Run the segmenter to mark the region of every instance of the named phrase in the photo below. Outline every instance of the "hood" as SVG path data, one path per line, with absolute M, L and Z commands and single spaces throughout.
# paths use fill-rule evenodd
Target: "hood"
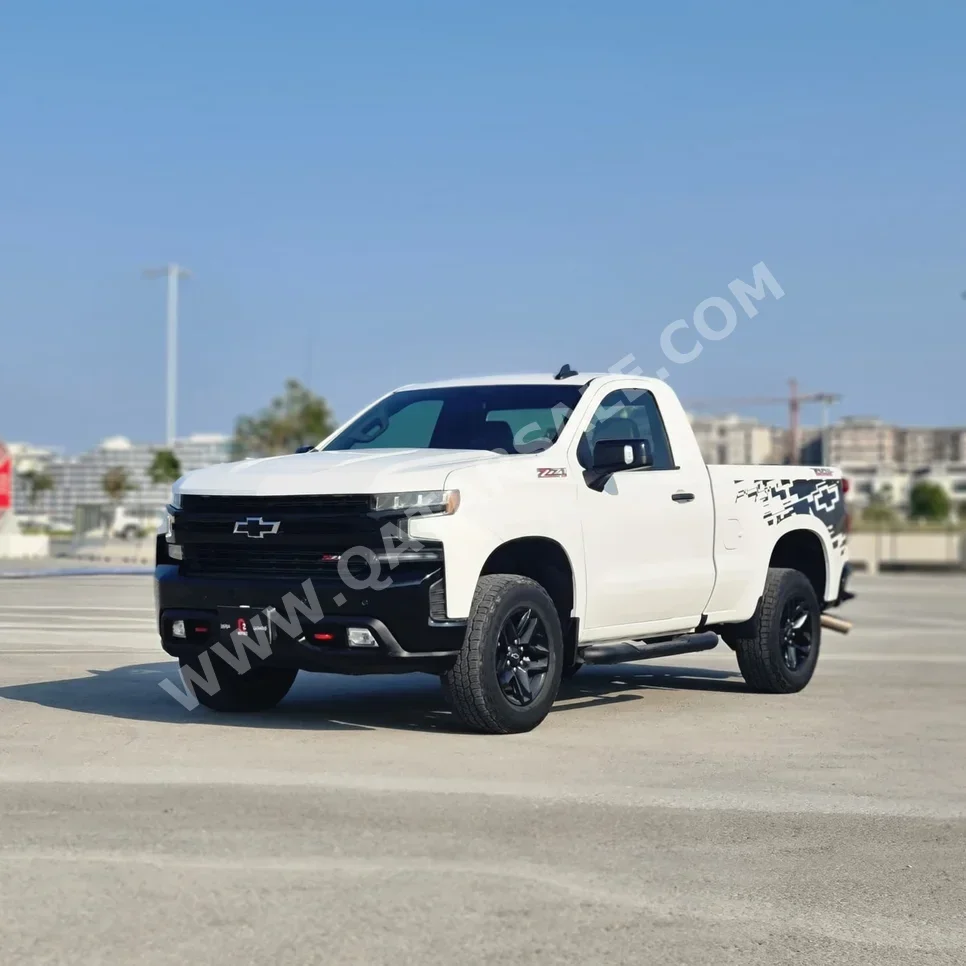
M 507 457 L 490 451 L 461 450 L 379 449 L 348 451 L 321 451 L 219 464 L 189 473 L 174 486 L 177 493 L 204 495 L 272 496 L 326 494 L 371 493 L 442 489 L 450 470 Z

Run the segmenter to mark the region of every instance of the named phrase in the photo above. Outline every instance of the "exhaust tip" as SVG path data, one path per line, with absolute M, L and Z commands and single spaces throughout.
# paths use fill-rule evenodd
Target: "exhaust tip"
M 853 626 L 851 622 L 838 618 L 824 612 L 821 617 L 821 623 L 822 627 L 844 634 L 848 634 L 852 629 Z

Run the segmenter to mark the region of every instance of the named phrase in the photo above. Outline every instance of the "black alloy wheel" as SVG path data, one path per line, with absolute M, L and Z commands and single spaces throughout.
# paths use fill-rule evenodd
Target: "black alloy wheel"
M 780 621 L 781 645 L 785 666 L 791 671 L 796 671 L 808 661 L 812 648 L 812 623 L 808 600 L 802 595 L 796 595 L 787 599 L 782 610 Z
M 821 605 L 812 582 L 802 572 L 789 568 L 769 568 L 758 610 L 753 618 L 736 626 L 733 644 L 740 670 L 751 689 L 760 693 L 779 694 L 794 693 L 806 688 L 814 673 L 821 648 Z
M 522 605 L 509 612 L 499 632 L 495 652 L 497 677 L 503 694 L 510 703 L 518 707 L 525 707 L 531 704 L 541 692 L 546 680 L 549 667 L 550 649 L 548 631 L 541 618 L 532 607 Z
M 564 642 L 557 607 L 545 588 L 534 580 L 517 574 L 485 574 L 478 581 L 462 646 L 452 667 L 441 676 L 444 695 L 459 722 L 470 730 L 490 734 L 507 734 L 527 732 L 538 726 L 547 716 L 558 694 L 564 658 Z

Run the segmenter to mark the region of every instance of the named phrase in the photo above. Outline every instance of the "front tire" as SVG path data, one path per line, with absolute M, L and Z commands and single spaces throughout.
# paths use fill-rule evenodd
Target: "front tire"
M 483 575 L 478 583 L 462 648 L 453 667 L 442 676 L 444 694 L 459 721 L 471 730 L 491 734 L 506 734 L 530 731 L 542 722 L 549 712 L 559 690 L 563 660 L 563 639 L 556 607 L 544 588 L 533 580 L 514 574 Z
M 212 694 L 208 694 L 201 685 L 192 682 L 190 688 L 201 705 L 218 712 L 254 712 L 267 710 L 276 706 L 288 693 L 298 673 L 296 669 L 255 666 L 240 674 L 218 657 L 206 652 L 211 660 L 211 665 L 218 687 Z M 207 669 L 195 658 L 188 659 L 182 658 L 179 662 L 186 688 L 190 687 L 184 673 L 190 668 L 197 680 L 211 680 L 212 676 L 205 673 Z
M 739 667 L 746 682 L 755 691 L 774 694 L 798 692 L 805 688 L 813 676 L 819 654 L 821 634 L 821 607 L 811 582 L 800 571 L 784 568 L 771 568 L 768 572 L 758 616 L 743 627 L 734 644 Z

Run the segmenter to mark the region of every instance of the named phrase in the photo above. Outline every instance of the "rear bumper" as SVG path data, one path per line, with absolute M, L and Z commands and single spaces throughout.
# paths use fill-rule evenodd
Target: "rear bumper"
M 430 611 L 430 589 L 442 579 L 441 567 L 400 566 L 392 575 L 391 583 L 383 588 L 354 590 L 337 578 L 311 578 L 303 582 L 292 578 L 249 577 L 225 578 L 183 576 L 176 565 L 160 564 L 155 568 L 155 592 L 159 632 L 164 651 L 178 658 L 194 658 L 220 641 L 218 607 L 251 607 L 253 615 L 273 607 L 281 621 L 274 621 L 270 655 L 263 660 L 266 664 L 316 671 L 357 674 L 421 671 L 437 673 L 451 667 L 462 644 L 466 621 L 433 620 Z M 348 647 L 346 632 L 348 627 L 367 628 L 376 641 L 376 647 Z M 172 625 L 175 620 L 185 621 L 187 638 L 174 638 Z M 300 609 L 292 607 L 296 600 L 303 602 Z

